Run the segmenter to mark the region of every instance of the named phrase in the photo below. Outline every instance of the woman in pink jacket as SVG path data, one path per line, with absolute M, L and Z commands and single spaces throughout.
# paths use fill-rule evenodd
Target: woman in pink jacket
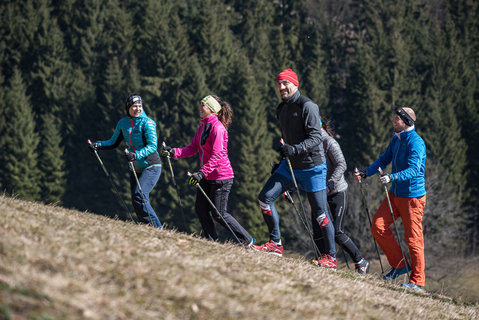
M 227 210 L 227 204 L 234 178 L 233 170 L 228 155 L 227 145 L 228 141 L 228 134 L 227 130 L 232 121 L 233 111 L 228 103 L 213 95 L 208 95 L 202 99 L 199 108 L 201 123 L 194 137 L 189 145 L 183 148 L 172 148 L 167 146 L 163 147 L 162 156 L 170 156 L 174 158 L 183 158 L 190 157 L 198 153 L 200 160 L 200 169 L 191 175 L 188 182 L 194 185 L 199 183 L 237 237 L 247 245 L 252 245 L 256 241 L 249 234 Z M 226 228 L 224 221 L 212 208 L 202 193 L 198 189 L 196 197 L 195 206 L 196 213 L 200 221 L 205 237 L 211 240 L 217 240 L 218 237 L 213 219 Z

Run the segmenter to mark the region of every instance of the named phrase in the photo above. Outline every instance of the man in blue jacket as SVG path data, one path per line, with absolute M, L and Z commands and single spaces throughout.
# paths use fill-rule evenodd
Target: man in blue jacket
M 378 167 L 383 169 L 392 162 L 391 174 L 384 174 L 380 176 L 380 184 L 392 183 L 388 194 L 390 199 L 395 219 L 401 218 L 404 226 L 405 235 L 411 258 L 411 265 L 409 266 L 407 261 L 403 261 L 401 249 L 390 227 L 393 221 L 390 209 L 386 197 L 382 202 L 373 219 L 371 232 L 385 254 L 392 269 L 384 278 L 388 280 L 394 279 L 411 270 L 410 282 L 402 286 L 418 291 L 422 291 L 425 284 L 425 267 L 423 229 L 422 225 L 423 211 L 426 203 L 425 176 L 426 150 L 424 141 L 416 132 L 414 124 L 416 117 L 415 112 L 410 108 L 405 107 L 396 109 L 395 114 L 392 120 L 395 133 L 386 150 L 374 163 L 365 170 L 355 173 L 355 178 L 359 180 L 378 173 Z

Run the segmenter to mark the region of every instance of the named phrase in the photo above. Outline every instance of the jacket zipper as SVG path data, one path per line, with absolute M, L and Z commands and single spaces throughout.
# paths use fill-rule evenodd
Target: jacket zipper
M 134 123 L 133 118 L 130 119 L 131 125 L 131 127 L 129 131 L 129 142 L 130 146 L 133 150 L 134 153 L 135 151 L 135 149 L 132 143 L 131 139 L 132 131 L 133 133 Z M 137 170 L 138 170 L 136 163 L 136 161 L 133 161 L 133 163 L 136 171 Z

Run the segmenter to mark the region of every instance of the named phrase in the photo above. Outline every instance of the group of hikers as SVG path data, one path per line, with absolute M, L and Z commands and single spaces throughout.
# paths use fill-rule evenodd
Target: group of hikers
M 345 179 L 346 162 L 341 149 L 328 122 L 321 118 L 318 105 L 300 93 L 297 73 L 290 69 L 284 69 L 276 78 L 277 89 L 282 100 L 276 111 L 283 142 L 277 150 L 282 158 L 279 164 L 274 164 L 271 175 L 258 195 L 259 206 L 269 232 L 269 242 L 259 245 L 255 240 L 227 210 L 229 196 L 235 176 L 228 155 L 228 128 L 232 121 L 233 112 L 229 103 L 214 95 L 204 96 L 199 105 L 200 125 L 189 145 L 182 147 L 163 146 L 158 153 L 158 141 L 155 122 L 146 115 L 140 95 L 132 93 L 126 100 L 126 117 L 119 120 L 111 139 L 88 144 L 92 151 L 117 148 L 123 139 L 126 143 L 125 156 L 131 167 L 130 178 L 132 201 L 135 212 L 140 221 L 161 228 L 162 224 L 149 202 L 149 194 L 158 181 L 161 171 L 160 155 L 177 159 L 199 155 L 200 169 L 189 175 L 188 183 L 197 186 L 195 210 L 202 227 L 204 237 L 213 241 L 218 239 L 215 222 L 230 230 L 237 240 L 253 250 L 282 256 L 283 250 L 278 213 L 275 206 L 275 200 L 286 192 L 300 189 L 305 191 L 311 208 L 312 240 L 318 258 L 311 261 L 321 268 L 337 269 L 335 241 L 349 254 L 355 265 L 355 270 L 363 276 L 368 272 L 369 264 L 351 238 L 344 233 L 343 226 L 348 206 L 348 185 Z M 360 182 L 370 176 L 378 175 L 380 184 L 391 186 L 384 199 L 372 219 L 371 234 L 386 256 L 392 269 L 383 278 L 391 280 L 410 272 L 409 282 L 401 286 L 416 291 L 422 291 L 425 284 L 425 267 L 422 219 L 426 199 L 425 182 L 425 170 L 426 154 L 425 143 L 415 130 L 416 114 L 410 107 L 398 107 L 395 111 L 392 121 L 394 134 L 386 150 L 365 170 L 355 170 L 354 177 Z M 402 219 L 406 241 L 410 254 L 409 262 L 390 228 L 397 218 Z M 391 174 L 382 172 L 391 162 Z

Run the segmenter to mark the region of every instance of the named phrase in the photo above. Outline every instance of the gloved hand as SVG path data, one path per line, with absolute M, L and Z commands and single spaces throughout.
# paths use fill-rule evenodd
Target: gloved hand
M 99 148 L 99 144 L 96 142 L 88 144 L 88 146 L 90 150 L 90 151 L 94 152 L 98 150 Z
M 136 154 L 135 152 L 129 152 L 129 151 L 125 149 L 125 157 L 129 162 L 133 162 L 137 159 Z
M 328 195 L 330 191 L 333 190 L 334 190 L 334 188 L 335 184 L 333 180 L 329 180 L 326 185 L 327 188 L 326 188 Z
M 271 175 L 277 170 L 280 164 L 278 163 L 273 163 L 272 161 L 271 165 L 272 167 L 271 171 Z
M 357 167 L 354 171 L 354 178 L 359 182 L 361 182 L 361 179 L 365 179 L 367 178 L 367 174 L 365 170 L 358 170 Z
M 172 157 L 174 156 L 174 152 L 173 148 L 166 145 L 164 145 L 161 150 L 161 151 L 160 155 L 166 157 Z
M 196 185 L 198 183 L 204 178 L 204 174 L 200 171 L 193 173 L 189 178 L 188 183 L 192 185 Z
M 389 174 L 385 173 L 382 173 L 379 178 L 380 179 L 380 183 L 383 184 L 389 184 L 387 183 L 391 182 L 391 178 Z
M 278 150 L 278 151 L 283 158 L 284 156 L 284 158 L 298 155 L 299 153 L 298 147 L 293 145 L 281 145 Z

